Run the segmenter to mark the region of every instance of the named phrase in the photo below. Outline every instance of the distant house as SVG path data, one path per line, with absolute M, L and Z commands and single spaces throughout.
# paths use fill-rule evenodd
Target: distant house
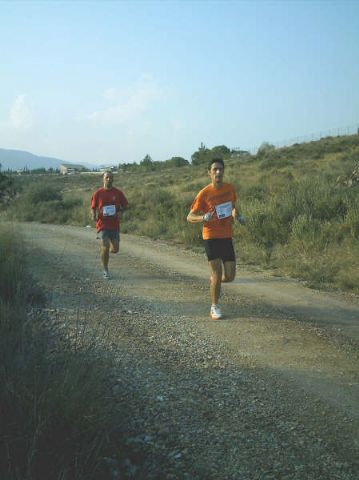
M 100 172 L 102 172 L 103 173 L 108 171 L 115 172 L 117 171 L 117 167 L 115 166 L 104 166 L 100 167 Z
M 60 173 L 64 175 L 69 175 L 79 173 L 77 172 L 85 171 L 86 169 L 83 165 L 67 164 L 64 163 L 60 165 Z
M 250 152 L 245 150 L 236 149 L 232 149 L 231 154 L 231 158 L 241 157 L 245 156 L 249 156 L 250 154 Z

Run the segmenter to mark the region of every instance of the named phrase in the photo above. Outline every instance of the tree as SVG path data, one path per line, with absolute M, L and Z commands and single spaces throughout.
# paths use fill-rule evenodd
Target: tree
M 142 161 L 141 160 L 140 165 L 150 169 L 153 165 L 153 161 L 150 155 L 148 154 L 146 154 L 146 155 Z
M 267 142 L 263 142 L 258 149 L 257 154 L 258 156 L 262 157 L 275 151 L 275 147 L 274 145 Z
M 184 166 L 189 165 L 189 164 L 188 160 L 187 160 L 182 157 L 175 156 L 177 157 L 172 157 L 171 159 L 166 161 L 166 163 L 170 164 L 171 166 L 180 167 Z
M 206 148 L 202 142 L 201 145 L 197 151 L 191 156 L 192 164 L 195 165 L 208 164 L 213 158 L 220 157 L 227 157 L 230 153 L 230 149 L 224 145 L 216 146 L 211 149 Z
M 205 163 L 209 161 L 208 158 L 210 153 L 210 149 L 206 148 L 202 141 L 201 144 L 197 151 L 192 154 L 191 159 L 193 165 L 200 165 Z
M 13 179 L 8 176 L 4 175 L 0 170 L 0 204 L 6 202 L 15 196 L 16 191 L 15 191 Z
M 224 145 L 219 145 L 221 146 L 216 146 L 212 148 L 212 152 L 213 158 L 217 157 L 224 157 L 229 154 L 231 153 L 230 149 Z

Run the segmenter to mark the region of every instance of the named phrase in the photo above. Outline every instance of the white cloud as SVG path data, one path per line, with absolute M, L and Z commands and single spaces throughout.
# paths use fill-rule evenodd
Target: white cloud
M 108 88 L 103 94 L 104 98 L 111 104 L 100 110 L 91 113 L 88 117 L 94 123 L 107 125 L 124 123 L 135 119 L 146 111 L 149 107 L 159 96 L 159 90 L 154 79 L 150 76 L 145 76 L 134 85 L 126 88 Z
M 11 129 L 22 130 L 26 130 L 32 127 L 33 123 L 33 116 L 27 100 L 27 96 L 23 94 L 17 96 L 10 108 L 8 118 L 0 124 L 4 127 L 7 127 Z

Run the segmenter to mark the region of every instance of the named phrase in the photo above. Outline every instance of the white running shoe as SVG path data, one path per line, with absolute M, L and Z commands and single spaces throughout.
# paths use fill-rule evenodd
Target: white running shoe
M 210 311 L 210 316 L 213 320 L 217 320 L 222 318 L 223 316 L 220 307 L 217 305 L 212 305 Z
M 103 273 L 103 278 L 109 280 L 111 277 L 108 271 L 105 270 Z

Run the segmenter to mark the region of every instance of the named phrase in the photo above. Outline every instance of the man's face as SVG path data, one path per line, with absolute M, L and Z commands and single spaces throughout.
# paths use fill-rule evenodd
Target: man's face
M 113 179 L 113 175 L 111 174 L 105 173 L 103 177 L 104 187 L 104 188 L 109 189 L 112 187 Z
M 209 176 L 211 180 L 213 185 L 221 185 L 223 181 L 224 169 L 223 165 L 222 164 L 218 162 L 214 162 L 211 166 L 211 167 L 209 171 Z

